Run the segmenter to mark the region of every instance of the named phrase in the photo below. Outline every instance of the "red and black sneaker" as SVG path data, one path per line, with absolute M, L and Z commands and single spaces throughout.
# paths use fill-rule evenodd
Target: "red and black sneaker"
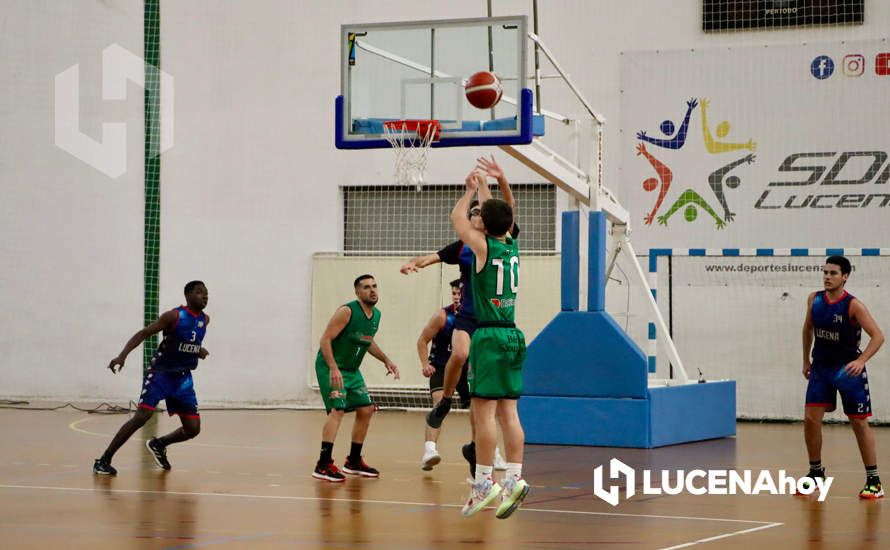
M 810 469 L 805 477 L 812 479 L 812 484 L 808 481 L 803 481 L 804 488 L 808 489 L 808 492 L 803 492 L 796 490 L 794 494 L 796 496 L 808 496 L 816 491 L 816 479 L 818 478 L 825 479 L 825 467 L 818 470 Z
M 312 477 L 331 482 L 341 482 L 345 481 L 345 476 L 340 471 L 333 461 L 323 465 L 320 462 L 316 464 Z
M 367 465 L 361 456 L 357 462 L 351 461 L 349 457 L 344 461 L 343 471 L 349 474 L 358 475 L 365 477 L 377 478 L 380 475 L 378 470 Z

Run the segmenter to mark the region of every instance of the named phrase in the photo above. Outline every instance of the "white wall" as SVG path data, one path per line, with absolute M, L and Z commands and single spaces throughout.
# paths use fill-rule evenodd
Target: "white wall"
M 142 1 L 60 3 L 55 1 L 8 0 L 3 3 L 3 31 L 0 35 L 0 189 L 0 347 L 0 395 L 21 397 L 84 398 L 99 400 L 134 398 L 141 379 L 141 354 L 135 353 L 122 374 L 114 378 L 104 367 L 142 323 L 143 90 L 131 84 L 126 101 L 102 101 L 102 50 L 114 42 L 142 56 Z M 79 63 L 80 130 L 96 140 L 102 139 L 102 122 L 127 123 L 127 173 L 113 180 L 54 145 L 54 76 Z
M 183 282 L 202 277 L 212 293 L 208 310 L 213 319 L 206 341 L 212 355 L 198 372 L 198 396 L 205 402 L 304 402 L 312 399 L 304 381 L 316 343 L 311 338 L 311 257 L 317 251 L 336 250 L 340 244 L 338 185 L 390 182 L 393 162 L 389 151 L 336 151 L 333 146 L 333 99 L 339 89 L 338 34 L 340 23 L 485 16 L 485 0 L 441 2 L 319 2 L 284 0 L 225 2 L 205 0 L 162 4 L 162 67 L 176 79 L 175 146 L 163 156 L 161 290 L 162 308 L 179 304 Z M 111 41 L 141 53 L 142 2 L 77 3 L 77 12 L 56 2 L 17 1 L 4 3 L 5 17 L 16 22 L 1 39 L 0 72 L 9 92 L 0 99 L 0 181 L 3 187 L 0 257 L 0 303 L 3 313 L 0 395 L 118 400 L 136 397 L 139 359 L 133 355 L 123 376 L 111 377 L 102 368 L 141 323 L 142 253 L 141 92 L 121 104 L 101 100 L 97 87 L 100 52 Z M 868 1 L 865 26 L 703 35 L 699 0 L 561 1 L 541 2 L 541 35 L 593 105 L 609 119 L 605 154 L 607 182 L 615 189 L 619 171 L 619 53 L 626 50 L 692 48 L 882 37 L 890 26 L 890 2 Z M 52 146 L 52 76 L 77 61 L 82 63 L 82 127 L 96 137 L 101 121 L 127 120 L 131 142 L 130 172 L 113 181 Z M 435 150 L 428 169 L 430 182 L 460 182 L 480 150 Z M 568 113 L 581 112 L 565 92 L 544 87 L 544 107 Z M 532 2 L 495 0 L 495 14 L 528 13 Z M 513 181 L 538 181 L 537 177 L 500 154 Z

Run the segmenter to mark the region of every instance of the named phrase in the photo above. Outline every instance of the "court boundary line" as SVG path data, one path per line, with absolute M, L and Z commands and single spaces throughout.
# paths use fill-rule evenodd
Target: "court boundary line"
M 784 525 L 783 523 L 774 522 L 769 524 L 734 532 L 714 536 L 696 540 L 691 542 L 660 549 L 661 550 L 676 550 L 693 546 L 699 544 L 723 539 L 735 536 L 754 532 Z
M 76 487 L 10 484 L 0 484 L 0 489 L 12 489 L 62 491 L 93 493 L 150 494 L 184 496 L 239 498 L 269 500 L 312 501 L 320 501 L 396 505 L 428 507 L 461 508 L 462 504 L 445 504 L 422 502 L 387 500 L 337 498 L 291 495 L 269 495 L 242 493 L 221 493 L 161 490 L 122 489 L 95 487 Z M 631 514 L 627 513 L 548 509 L 523 507 L 523 511 L 530 512 L 598 516 L 635 517 L 650 519 L 657 519 L 735 523 L 757 524 L 763 527 L 767 525 L 773 526 L 784 525 L 780 523 L 754 520 L 689 516 L 677 516 L 646 514 Z

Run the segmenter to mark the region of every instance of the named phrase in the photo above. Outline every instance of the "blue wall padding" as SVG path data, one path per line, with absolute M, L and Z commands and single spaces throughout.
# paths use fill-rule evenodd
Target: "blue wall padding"
M 589 213 L 588 264 L 588 311 L 605 311 L 605 288 L 606 280 L 605 276 L 606 266 L 606 217 L 604 212 L 598 211 Z
M 577 311 L 579 307 L 579 235 L 579 229 L 580 215 L 578 211 L 567 211 L 562 214 L 561 280 L 561 311 Z
M 736 411 L 735 395 L 736 385 L 733 380 L 666 387 L 650 388 L 648 399 L 599 398 L 524 396 L 518 402 L 519 415 L 525 431 L 527 444 L 541 444 L 603 446 L 647 448 L 732 436 L 736 433 L 735 415 Z
M 736 382 L 731 380 L 669 387 L 653 388 L 649 389 L 651 408 L 651 446 L 655 447 L 700 440 L 731 436 L 736 434 Z
M 519 414 L 525 433 L 526 444 L 584 445 L 646 448 L 650 446 L 648 433 L 649 401 L 644 399 L 582 398 L 523 396 L 518 403 Z
M 645 398 L 647 394 L 647 360 L 644 354 L 617 324 L 607 312 L 560 312 L 544 328 L 528 347 L 528 352 L 523 374 L 523 395 L 544 396 Z

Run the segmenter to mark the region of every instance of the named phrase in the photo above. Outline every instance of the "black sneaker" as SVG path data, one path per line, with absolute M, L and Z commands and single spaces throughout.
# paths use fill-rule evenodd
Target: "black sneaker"
M 145 445 L 158 467 L 167 470 L 171 470 L 171 465 L 168 460 L 166 454 L 166 447 L 159 442 L 157 438 L 153 438 L 146 441 Z
M 111 465 L 110 461 L 102 458 L 99 458 L 94 461 L 93 472 L 94 474 L 116 476 L 117 470 Z
M 439 429 L 450 410 L 452 403 L 452 399 L 444 397 L 430 410 L 426 418 L 428 426 L 435 429 Z
M 819 478 L 824 480 L 825 476 L 825 469 L 823 468 L 819 470 L 810 470 L 805 477 L 811 478 L 814 480 Z M 807 494 L 798 491 L 794 491 L 796 496 L 806 496 Z M 808 484 L 804 487 L 809 488 Z M 816 490 L 814 486 L 813 491 Z M 811 492 L 809 494 L 812 494 L 812 490 Z
M 352 461 L 348 456 L 343 465 L 343 471 L 350 474 L 363 476 L 364 477 L 369 477 L 376 478 L 380 475 L 378 470 L 367 465 L 361 456 L 358 461 Z
M 326 464 L 317 463 L 314 472 L 312 473 L 312 477 L 332 482 L 341 482 L 345 481 L 345 477 L 332 461 Z
M 475 478 L 476 462 L 476 454 L 475 443 L 471 442 L 462 446 L 462 454 L 465 459 L 469 463 L 470 473 L 471 477 Z

